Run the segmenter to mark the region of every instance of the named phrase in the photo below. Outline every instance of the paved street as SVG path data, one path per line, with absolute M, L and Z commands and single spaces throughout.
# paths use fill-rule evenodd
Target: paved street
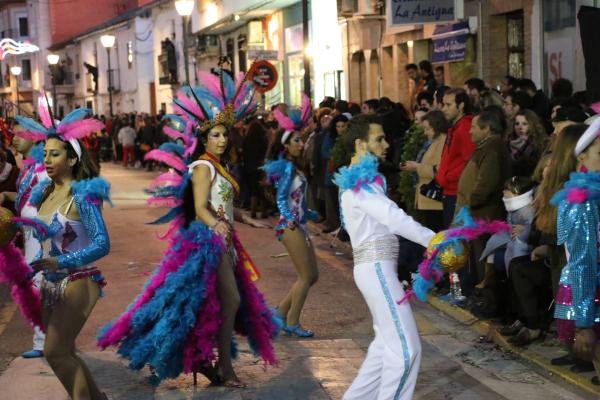
M 104 297 L 98 304 L 79 338 L 78 346 L 102 387 L 116 399 L 282 399 L 339 399 L 356 374 L 372 336 L 370 316 L 353 281 L 351 257 L 340 247 L 330 248 L 328 241 L 319 235 L 313 237 L 319 259 L 320 279 L 309 296 L 302 320 L 304 325 L 317 333 L 317 338 L 305 340 L 280 338 L 276 345 L 281 365 L 267 369 L 250 354 L 244 340 L 240 339 L 241 355 L 236 364 L 239 377 L 251 385 L 247 390 L 228 391 L 221 388 L 207 388 L 207 381 L 200 379 L 195 389 L 190 375 L 166 382 L 155 388 L 146 382 L 147 371 L 132 372 L 110 351 L 99 352 L 95 345 L 95 336 L 100 326 L 119 314 L 136 295 L 160 258 L 166 244 L 154 238 L 165 228 L 144 225 L 161 213 L 145 206 L 142 189 L 155 174 L 124 169 L 120 166 L 105 164 L 102 172 L 113 184 L 114 209 L 106 207 L 105 214 L 112 241 L 112 253 L 99 263 L 109 283 Z M 594 398 L 489 343 L 481 343 L 477 334 L 426 304 L 415 304 L 414 308 L 422 337 L 424 354 L 415 399 L 567 399 L 572 400 Z M 0 297 L 0 400 L 64 400 L 67 396 L 44 360 L 24 360 L 17 355 L 30 347 L 30 333 L 2 287 Z M 294 280 L 294 274 L 283 246 L 276 241 L 272 231 L 238 224 L 238 229 L 247 248 L 261 270 L 262 278 L 258 284 L 271 304 L 275 304 L 284 294 Z

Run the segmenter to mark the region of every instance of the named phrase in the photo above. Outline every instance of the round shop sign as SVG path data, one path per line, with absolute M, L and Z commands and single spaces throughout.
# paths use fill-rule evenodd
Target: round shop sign
M 249 72 L 249 80 L 254 83 L 255 88 L 258 92 L 263 93 L 267 92 L 273 89 L 277 83 L 278 75 L 277 70 L 275 66 L 269 62 L 264 60 L 260 60 L 255 62 L 251 68 Z

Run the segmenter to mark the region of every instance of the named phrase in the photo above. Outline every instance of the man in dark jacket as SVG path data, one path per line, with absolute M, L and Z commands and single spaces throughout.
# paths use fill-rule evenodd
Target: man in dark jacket
M 451 89 L 446 92 L 443 98 L 443 103 L 442 110 L 446 118 L 453 126 L 449 129 L 443 149 L 440 165 L 436 176 L 436 180 L 443 190 L 443 201 L 444 227 L 447 228 L 452 221 L 455 210 L 458 182 L 465 166 L 470 159 L 475 148 L 470 135 L 472 117 L 471 112 L 469 97 L 463 89 Z
M 469 206 L 473 218 L 488 220 L 500 220 L 505 218 L 505 208 L 503 202 L 503 192 L 504 182 L 511 177 L 511 167 L 510 156 L 503 140 L 504 128 L 498 115 L 490 111 L 484 111 L 472 119 L 471 133 L 472 142 L 477 146 L 470 160 L 462 172 L 458 186 L 457 211 L 465 206 Z M 486 262 L 479 260 L 490 235 L 486 235 L 470 242 L 472 263 L 471 274 L 480 283 L 486 275 Z M 470 288 L 463 286 L 469 293 Z M 487 272 L 493 275 L 493 269 Z

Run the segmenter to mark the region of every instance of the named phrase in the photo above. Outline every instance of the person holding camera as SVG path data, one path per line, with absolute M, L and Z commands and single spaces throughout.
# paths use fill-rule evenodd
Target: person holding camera
M 418 180 L 416 187 L 415 202 L 415 209 L 418 210 L 418 216 L 423 225 L 436 232 L 438 232 L 443 229 L 443 218 L 442 189 L 439 184 L 435 181 L 435 176 L 440 162 L 448 128 L 448 123 L 442 111 L 435 110 L 429 112 L 422 117 L 421 122 L 423 128 L 423 132 L 427 139 L 417 156 L 415 161 L 408 161 L 400 165 L 401 170 L 408 171 L 416 173 Z

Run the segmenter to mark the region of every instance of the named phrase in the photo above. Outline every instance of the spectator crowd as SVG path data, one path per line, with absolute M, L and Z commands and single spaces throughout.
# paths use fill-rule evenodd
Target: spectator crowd
M 563 247 L 557 245 L 556 229 L 557 209 L 549 201 L 576 168 L 574 145 L 596 115 L 584 92 L 573 93 L 572 83 L 562 78 L 554 82 L 549 97 L 530 80 L 506 76 L 495 89 L 478 78 L 468 79 L 461 88 L 444 85 L 444 69 L 425 60 L 405 67 L 411 82 L 410 104 L 403 105 L 385 97 L 367 100 L 359 104 L 327 97 L 315 108 L 311 122 L 302 133 L 304 143 L 303 166 L 308 182 L 308 206 L 319 213 L 322 231 L 345 241 L 349 239 L 340 222 L 338 191 L 332 180 L 334 172 L 350 161 L 341 141 L 349 121 L 358 114 L 377 115 L 390 148 L 380 168 L 386 178 L 389 196 L 417 220 L 434 231 L 448 229 L 459 209 L 468 206 L 474 218 L 489 220 L 505 220 L 512 226 L 511 234 L 482 237 L 470 243 L 469 262 L 459 273 L 462 298 L 451 298 L 447 280 L 437 285 L 437 292 L 482 318 L 494 318 L 505 324 L 500 332 L 517 345 L 525 346 L 553 331 L 552 306 L 566 258 Z M 265 218 L 276 212 L 273 188 L 268 185 L 261 170 L 279 129 L 271 112 L 276 108 L 286 114 L 288 105 L 278 104 L 239 123 L 230 132 L 229 167 L 242 184 L 238 206 L 248 209 L 254 218 Z M 151 170 L 156 166 L 144 161 L 144 155 L 169 139 L 161 132 L 166 120 L 160 116 L 133 113 L 106 119 L 106 129 L 85 143 L 97 162 L 122 162 L 124 166 Z M 398 279 L 409 281 L 417 268 L 423 249 L 402 240 Z M 0 185 L 14 184 L 16 164 L 10 151 L 9 134 L 5 137 L 0 155 Z M 573 364 L 576 370 L 594 370 L 591 363 L 570 355 L 552 361 L 558 364 Z

